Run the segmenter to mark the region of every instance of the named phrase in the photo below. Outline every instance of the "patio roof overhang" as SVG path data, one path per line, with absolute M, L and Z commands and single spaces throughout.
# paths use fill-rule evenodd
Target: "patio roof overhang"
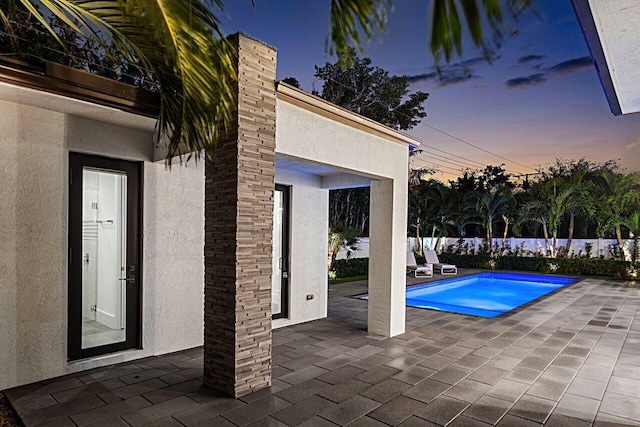
M 576 14 L 579 20 L 613 115 L 627 114 L 640 112 L 640 87 L 637 83 L 640 78 L 640 56 L 638 52 L 638 43 L 640 23 L 640 3 L 635 0 L 572 0 Z

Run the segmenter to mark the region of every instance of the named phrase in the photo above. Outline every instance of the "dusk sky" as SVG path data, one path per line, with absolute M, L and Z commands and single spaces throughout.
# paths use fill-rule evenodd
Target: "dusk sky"
M 428 26 L 429 2 L 422 0 L 394 0 L 395 11 L 389 13 L 388 32 L 365 47 L 364 55 L 392 74 L 410 76 L 411 90 L 421 90 L 431 94 L 425 105 L 427 117 L 408 133 L 423 141 L 423 152 L 417 159 L 415 166 L 434 166 L 442 171 L 434 177 L 445 181 L 459 175 L 460 169 L 468 166 L 473 169 L 502 164 L 512 173 L 532 173 L 536 167 L 549 164 L 556 158 L 574 159 L 586 157 L 599 162 L 615 159 L 629 172 L 640 170 L 640 114 L 615 117 L 611 113 L 570 0 L 535 1 L 535 13 L 530 12 L 517 23 L 518 34 L 504 41 L 498 59 L 491 64 L 474 60 L 479 54 L 471 48 L 462 57 L 470 65 L 471 77 L 464 77 L 454 59 L 441 80 L 433 76 L 433 60 L 428 50 Z M 255 0 L 255 8 L 249 0 L 227 1 L 223 26 L 228 34 L 241 30 L 277 48 L 278 54 L 277 78 L 296 77 L 304 90 L 321 89 L 321 82 L 314 79 L 314 66 L 336 61 L 325 54 L 325 40 L 328 30 L 329 0 Z

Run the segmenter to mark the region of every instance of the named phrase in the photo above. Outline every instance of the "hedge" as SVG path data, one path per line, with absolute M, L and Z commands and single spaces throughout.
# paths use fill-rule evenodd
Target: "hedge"
M 444 263 L 450 263 L 462 268 L 492 269 L 530 271 L 549 273 L 596 276 L 603 276 L 615 278 L 627 278 L 631 262 L 607 259 L 587 258 L 555 258 L 502 256 L 492 257 L 488 255 L 460 255 L 448 253 L 443 253 L 439 255 L 439 260 Z
M 439 260 L 443 263 L 453 264 L 461 268 L 468 268 L 490 270 L 494 269 L 501 270 L 528 271 L 547 273 L 595 276 L 604 276 L 614 278 L 627 278 L 631 263 L 626 261 L 592 258 L 556 258 L 534 257 L 499 256 L 492 257 L 488 255 L 463 255 L 448 253 L 438 254 Z M 364 276 L 368 275 L 368 258 L 337 259 L 334 264 L 334 270 L 337 278 Z M 416 254 L 416 262 L 421 264 L 425 262 L 425 258 Z
M 333 270 L 336 274 L 336 278 L 340 278 L 362 276 L 368 276 L 368 266 L 369 258 L 352 258 L 350 259 L 340 259 L 335 261 L 333 266 Z

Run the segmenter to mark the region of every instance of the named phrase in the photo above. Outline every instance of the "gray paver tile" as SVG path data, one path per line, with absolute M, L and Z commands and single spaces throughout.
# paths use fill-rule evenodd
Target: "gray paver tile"
M 525 367 L 519 366 L 509 371 L 510 372 L 503 378 L 507 379 L 522 382 L 527 384 L 531 384 L 540 376 L 543 371 Z
M 140 396 L 136 396 L 129 399 L 106 405 L 90 410 L 81 412 L 70 417 L 76 425 L 81 427 L 84 426 L 92 425 L 98 422 L 105 422 L 109 421 L 116 422 L 116 419 L 122 415 L 150 406 L 150 402 Z
M 272 417 L 290 426 L 296 426 L 330 408 L 337 406 L 336 403 L 318 396 L 314 394 L 313 396 L 278 411 L 272 414 Z
M 358 395 L 341 403 L 335 407 L 325 410 L 318 415 L 340 426 L 344 426 L 362 417 L 366 414 L 372 411 L 380 405 L 380 403 L 362 396 Z
M 419 383 L 402 394 L 406 396 L 420 401 L 425 403 L 429 403 L 438 396 L 450 388 L 450 385 L 435 381 L 429 378 Z
M 416 416 L 412 416 L 403 422 L 398 426 L 403 427 L 434 427 L 439 425 L 423 419 Z M 382 425 L 379 427 L 386 426 L 388 424 L 380 423 Z
M 190 427 L 211 426 L 211 420 L 216 418 L 222 413 L 245 406 L 246 404 L 242 401 L 230 398 L 219 398 L 217 400 L 199 405 L 191 408 L 174 413 L 172 416 L 185 425 Z
M 638 405 L 638 399 L 628 396 L 607 392 L 606 391 L 600 407 L 600 412 L 602 412 L 618 416 L 623 418 L 627 418 L 635 420 L 640 420 L 640 405 Z
M 406 391 L 412 387 L 411 385 L 394 379 L 388 379 L 359 393 L 363 396 L 378 402 L 383 403 Z
M 483 396 L 466 409 L 463 413 L 464 416 L 468 417 L 491 424 L 495 424 L 507 411 L 511 405 L 511 402 L 500 399 L 490 396 Z
M 161 418 L 174 414 L 192 407 L 197 406 L 197 403 L 187 397 L 182 396 L 177 398 L 148 407 L 123 415 L 122 417 L 126 422 L 135 427 L 146 424 Z
M 419 417 L 440 425 L 445 425 L 457 416 L 469 406 L 469 403 L 442 395 L 430 403 L 426 406 L 414 414 Z
M 366 371 L 363 369 L 348 365 L 349 366 L 343 366 L 325 374 L 319 375 L 316 379 L 333 385 L 338 384 L 354 377 Z
M 462 368 L 457 366 L 449 366 L 432 375 L 430 378 L 437 381 L 452 385 L 455 384 L 473 372 L 467 369 Z
M 597 415 L 593 425 L 593 427 L 608 427 L 631 426 L 636 427 L 640 426 L 640 421 L 632 420 L 601 412 L 600 411 Z
M 390 378 L 398 374 L 404 372 L 399 369 L 386 366 L 382 366 L 380 367 L 371 369 L 355 376 L 354 378 L 371 384 L 377 384 Z
M 510 402 L 514 402 L 529 388 L 529 384 L 523 383 L 517 381 L 513 381 L 508 379 L 502 379 L 489 389 L 486 394 Z
M 574 418 L 568 417 L 564 415 L 556 414 L 552 414 L 551 416 L 545 424 L 545 427 L 591 427 L 591 422 Z
M 509 411 L 510 414 L 540 423 L 543 423 L 555 406 L 557 402 L 526 394 L 517 401 Z
M 330 371 L 316 366 L 309 366 L 309 367 L 296 371 L 280 376 L 278 379 L 293 385 L 299 384 L 306 381 L 319 376 Z
M 234 424 L 242 426 L 250 423 L 275 412 L 291 406 L 290 403 L 275 396 L 269 396 L 264 398 L 233 409 L 222 412 L 223 417 Z M 210 408 L 209 409 L 217 410 L 220 408 Z M 191 414 L 197 414 L 196 410 Z M 175 417 L 180 418 L 180 416 Z
M 487 366 L 486 365 L 479 368 L 474 372 L 466 378 L 491 385 L 495 385 L 499 381 L 509 372 L 495 367 Z
M 529 420 L 510 415 L 508 412 L 496 425 L 498 427 L 539 427 L 543 425 L 539 423 Z
M 447 396 L 470 403 L 475 401 L 488 391 L 492 386 L 466 378 L 453 386 L 444 393 Z
M 579 377 L 576 377 L 572 382 L 566 392 L 572 394 L 600 400 L 602 399 L 607 383 L 588 379 Z
M 368 416 L 389 425 L 395 426 L 401 423 L 405 420 L 410 417 L 416 412 L 425 406 L 422 402 L 410 398 L 405 396 L 398 396 L 369 413 Z
M 615 376 L 612 376 L 607 387 L 607 391 L 632 397 L 636 397 L 636 398 L 640 396 L 640 380 Z
M 437 371 L 421 366 L 415 365 L 407 368 L 401 371 L 391 378 L 413 385 L 427 378 Z
M 594 420 L 600 404 L 599 400 L 592 399 L 567 393 L 566 393 L 559 402 L 554 412 L 554 414 L 564 415 L 573 418 L 582 419 L 591 422 Z
M 25 413 L 19 414 L 26 425 L 35 425 L 47 421 L 51 421 L 56 418 L 61 418 L 70 416 L 78 413 L 96 408 L 104 405 L 104 402 L 94 395 L 71 401 L 58 405 L 50 406 Z
M 317 379 L 313 379 L 294 386 L 292 386 L 274 395 L 285 400 L 293 404 L 305 399 L 312 395 L 331 388 L 330 384 L 320 381 Z
M 487 427 L 492 425 L 478 420 L 461 415 L 455 418 L 447 427 Z
M 370 387 L 368 383 L 353 378 L 351 379 L 327 389 L 321 390 L 317 395 L 336 403 L 340 403 Z

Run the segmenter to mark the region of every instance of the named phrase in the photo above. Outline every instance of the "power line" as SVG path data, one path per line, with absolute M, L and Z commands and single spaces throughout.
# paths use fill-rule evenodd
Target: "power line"
M 451 134 L 441 130 L 433 126 L 426 123 L 421 122 L 419 123 L 449 137 L 470 146 L 487 153 L 502 159 L 523 167 L 533 170 L 536 170 L 531 167 L 517 162 L 510 159 L 487 150 L 464 140 Z
M 417 124 L 426 126 L 434 130 L 472 147 L 517 165 L 533 170 L 536 170 L 531 167 L 512 160 L 503 156 L 497 154 L 478 146 L 439 129 L 434 126 L 427 124 L 422 121 Z M 328 77 L 326 79 L 346 88 L 352 90 L 354 89 L 332 78 Z M 409 115 L 400 111 L 395 111 L 395 113 L 400 114 L 410 119 L 413 119 Z M 446 153 L 454 156 L 459 157 L 465 160 L 471 160 L 464 157 L 456 155 L 452 153 Z M 374 100 L 373 102 L 384 107 L 384 106 L 380 101 Z
M 425 153 L 435 156 L 437 156 L 438 159 L 443 160 L 448 160 L 457 162 L 466 166 L 476 168 L 484 166 L 486 166 L 481 163 L 470 160 L 465 160 L 464 158 L 460 157 L 460 159 L 456 159 L 457 156 L 452 157 L 441 154 L 435 153 L 431 153 L 424 150 Z M 429 149 L 431 149 L 430 146 Z M 459 160 L 462 159 L 464 160 Z

